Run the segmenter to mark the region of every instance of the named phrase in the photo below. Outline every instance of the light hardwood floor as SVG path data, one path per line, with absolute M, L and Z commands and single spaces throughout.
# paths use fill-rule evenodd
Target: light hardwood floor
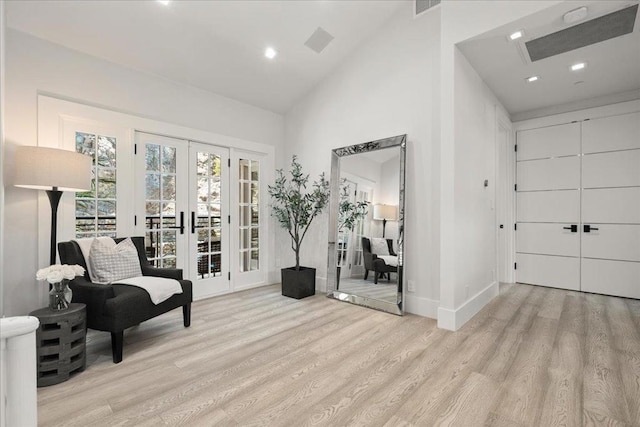
M 331 300 L 320 294 L 300 301 L 282 297 L 276 285 L 193 303 L 192 327 L 183 329 L 180 309 L 125 332 L 124 361 L 117 365 L 111 363 L 109 333 L 89 333 L 88 368 L 64 383 L 38 390 L 39 425 L 113 426 L 118 425 L 152 426 L 169 425 L 207 426 L 266 425 L 291 426 L 323 425 L 428 426 L 436 425 L 471 426 L 640 425 L 640 301 L 522 285 L 502 285 L 501 294 L 457 333 L 437 329 L 435 321 L 411 315 L 399 317 Z

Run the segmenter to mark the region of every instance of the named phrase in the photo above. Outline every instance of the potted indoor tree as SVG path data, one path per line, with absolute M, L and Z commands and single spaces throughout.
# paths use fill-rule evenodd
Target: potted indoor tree
M 351 201 L 350 188 L 345 178 L 342 182 L 339 204 L 339 216 L 338 233 L 344 229 L 353 230 L 357 223 L 359 221 L 365 218 L 368 213 L 368 201 Z
M 284 268 L 281 271 L 282 295 L 299 299 L 315 294 L 315 268 L 305 267 L 300 266 L 300 247 L 313 219 L 321 213 L 328 203 L 330 191 L 328 182 L 322 172 L 318 181 L 314 181 L 311 189 L 307 190 L 309 175 L 302 172 L 302 167 L 294 154 L 291 161 L 290 179 L 288 180 L 282 169 L 277 170 L 277 177 L 273 186 L 268 186 L 268 191 L 272 201 L 272 214 L 283 228 L 287 230 L 291 239 L 291 247 L 295 254 L 296 263 L 294 267 Z

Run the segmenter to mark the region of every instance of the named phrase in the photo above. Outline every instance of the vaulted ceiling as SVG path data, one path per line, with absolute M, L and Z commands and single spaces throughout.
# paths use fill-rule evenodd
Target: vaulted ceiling
M 411 8 L 412 4 L 409 0 L 305 1 L 198 1 L 174 0 L 165 5 L 157 1 L 110 1 L 88 0 L 66 1 L 27 1 L 11 0 L 6 3 L 7 23 L 9 27 L 96 57 L 217 93 L 249 104 L 280 113 L 286 112 L 294 102 L 308 92 L 370 37 L 402 7 Z M 335 38 L 318 54 L 304 44 L 319 26 Z M 263 55 L 269 45 L 278 52 L 272 61 Z

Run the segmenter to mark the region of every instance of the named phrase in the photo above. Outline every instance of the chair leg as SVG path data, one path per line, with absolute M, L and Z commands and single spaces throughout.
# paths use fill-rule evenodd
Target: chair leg
M 111 335 L 112 347 L 113 363 L 120 363 L 123 358 L 123 330 L 118 332 L 112 332 Z
M 368 276 L 369 270 L 365 270 L 364 280 L 367 280 Z
M 374 284 L 377 284 L 378 283 L 379 273 L 376 271 L 374 271 Z
M 183 319 L 184 327 L 189 327 L 191 322 L 191 303 L 189 303 L 182 306 L 183 314 Z

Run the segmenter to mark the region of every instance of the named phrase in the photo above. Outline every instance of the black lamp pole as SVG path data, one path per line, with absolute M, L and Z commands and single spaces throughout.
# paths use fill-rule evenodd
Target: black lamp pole
M 50 203 L 51 209 L 51 224 L 50 257 L 50 265 L 54 265 L 56 262 L 56 258 L 57 252 L 56 248 L 57 238 L 57 214 L 59 202 L 63 192 L 58 190 L 58 187 L 53 187 L 53 189 L 46 191 Z
M 386 218 L 383 218 L 383 238 L 385 238 L 385 230 L 387 221 Z

